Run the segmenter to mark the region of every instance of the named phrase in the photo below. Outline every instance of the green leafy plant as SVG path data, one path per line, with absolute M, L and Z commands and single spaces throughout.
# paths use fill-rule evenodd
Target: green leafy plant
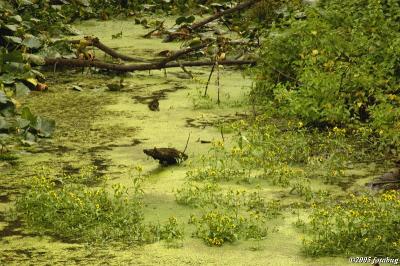
M 371 256 L 395 256 L 398 254 L 400 245 L 400 223 L 399 219 L 400 211 L 400 193 L 397 191 L 388 191 L 378 195 L 364 195 L 356 196 L 352 194 L 347 198 L 337 203 L 327 201 L 323 201 L 318 204 L 314 204 L 312 213 L 309 218 L 308 228 L 310 236 L 303 241 L 305 253 L 312 256 L 343 255 L 353 255 L 368 254 Z
M 16 211 L 20 218 L 26 223 L 27 227 L 36 232 L 40 232 L 71 241 L 94 241 L 101 242 L 105 241 L 142 242 L 142 233 L 144 232 L 143 217 L 139 195 L 128 195 L 128 189 L 118 184 L 113 185 L 112 192 L 108 192 L 105 188 L 89 189 L 86 186 L 78 184 L 68 184 L 59 189 L 53 181 L 41 175 L 33 180 L 32 188 L 16 202 Z
M 205 243 L 211 246 L 221 246 L 225 243 L 228 242 L 232 243 L 242 238 L 249 239 L 261 239 L 267 236 L 267 230 L 263 225 L 262 218 L 256 214 L 252 214 L 251 217 L 244 217 L 228 210 L 223 211 L 219 210 L 212 210 L 205 213 L 199 218 L 192 216 L 190 222 L 196 225 L 196 231 L 194 235 L 199 238 L 203 239 Z
M 276 28 L 265 40 L 259 66 L 254 76 L 257 84 L 252 93 L 261 104 L 272 107 L 271 111 L 283 115 L 301 118 L 306 125 L 322 128 L 338 126 L 359 129 L 366 127 L 371 129 L 367 137 L 373 139 L 378 137 L 377 146 L 389 148 L 399 144 L 397 135 L 399 120 L 399 100 L 397 96 L 399 89 L 399 31 L 398 14 L 400 6 L 392 1 L 380 1 L 368 0 L 362 1 L 362 5 L 368 8 L 361 8 L 360 1 L 349 1 L 328 0 L 319 2 L 315 7 L 309 7 L 305 12 L 306 20 L 288 20 L 289 27 Z

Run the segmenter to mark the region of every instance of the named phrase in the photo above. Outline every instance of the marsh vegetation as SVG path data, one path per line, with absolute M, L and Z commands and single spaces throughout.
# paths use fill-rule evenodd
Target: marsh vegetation
M 399 92 L 400 67 L 399 54 L 399 5 L 394 1 L 353 1 L 321 0 L 312 4 L 299 1 L 100 1 L 0 1 L 0 264 L 11 265 L 31 264 L 148 265 L 347 265 L 350 256 L 397 257 L 400 251 Z

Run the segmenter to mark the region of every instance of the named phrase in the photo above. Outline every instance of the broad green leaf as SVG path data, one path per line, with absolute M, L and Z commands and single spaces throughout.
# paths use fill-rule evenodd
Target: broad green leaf
M 37 117 L 35 125 L 33 127 L 36 129 L 38 136 L 45 137 L 50 137 L 53 133 L 55 129 L 55 120 L 43 118 L 44 117 Z
M 26 120 L 30 121 L 31 126 L 32 125 L 35 125 L 37 121 L 37 117 L 33 115 L 28 107 L 23 107 L 21 113 L 21 118 Z
M 32 2 L 28 0 L 17 0 L 16 3 L 17 1 L 18 5 L 23 6 L 33 5 L 33 2 Z
M 25 59 L 31 63 L 32 63 L 36 65 L 44 65 L 45 63 L 45 61 L 43 57 L 35 54 L 24 54 Z
M 190 47 L 193 47 L 201 44 L 201 42 L 200 38 L 196 38 L 192 40 L 189 44 Z
M 15 81 L 15 75 L 14 75 L 10 73 L 7 73 L 0 76 L 0 82 L 4 84 L 9 85 L 13 84 Z
M 183 24 L 181 23 L 185 23 L 186 19 L 184 16 L 179 17 L 177 18 L 175 23 L 178 25 Z
M 16 124 L 17 128 L 23 129 L 28 127 L 30 125 L 30 121 L 26 119 L 19 117 L 16 120 Z
M 34 36 L 30 35 L 29 35 L 27 36 L 26 36 L 22 43 L 24 45 L 29 48 L 31 48 L 36 49 L 41 47 L 42 45 L 42 41 L 38 38 Z
M 4 36 L 4 39 L 8 41 L 16 44 L 20 44 L 22 43 L 22 39 L 20 37 L 12 36 Z
M 20 15 L 17 15 L 9 17 L 11 19 L 19 23 L 22 22 L 22 17 Z
M 195 20 L 195 18 L 192 14 L 190 17 L 189 15 L 186 19 L 186 23 L 190 23 L 189 24 L 194 22 Z
M 3 55 L 3 58 L 4 62 L 15 62 L 22 63 L 24 62 L 23 59 L 22 53 L 19 51 L 13 51 Z
M 9 100 L 8 98 L 3 91 L 0 91 L 0 103 L 3 104 L 7 103 Z
M 38 83 L 37 79 L 33 78 L 27 78 L 26 81 L 33 85 L 35 87 L 36 87 Z
M 17 82 L 16 85 L 15 91 L 15 95 L 17 98 L 25 96 L 29 94 L 30 93 L 30 89 L 27 86 L 20 82 Z
M 4 117 L 0 116 L 0 132 L 6 130 L 8 130 L 10 127 L 9 123 L 6 121 Z
M 14 32 L 18 30 L 18 25 L 12 24 L 6 24 L 8 25 L 4 25 L 4 29 L 5 28 Z

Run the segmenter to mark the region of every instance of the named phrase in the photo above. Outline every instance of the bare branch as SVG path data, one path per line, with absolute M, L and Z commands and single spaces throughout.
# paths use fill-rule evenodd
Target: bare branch
M 186 62 L 174 63 L 170 62 L 162 66 L 160 63 L 134 64 L 126 65 L 107 63 L 102 61 L 94 60 L 68 59 L 60 58 L 45 58 L 45 65 L 52 65 L 74 67 L 94 67 L 98 68 L 124 72 L 142 71 L 149 70 L 155 70 L 160 69 L 180 67 L 212 66 L 217 62 L 213 61 L 202 61 Z M 255 65 L 257 61 L 251 60 L 227 60 L 223 61 L 219 61 L 218 64 L 230 66 L 235 65 Z

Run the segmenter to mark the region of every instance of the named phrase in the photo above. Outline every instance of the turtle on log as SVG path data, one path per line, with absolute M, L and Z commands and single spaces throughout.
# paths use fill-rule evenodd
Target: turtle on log
M 154 159 L 159 161 L 160 164 L 165 165 L 171 165 L 178 164 L 187 159 L 189 157 L 185 153 L 177 150 L 178 149 L 172 148 L 158 148 L 154 147 L 153 149 L 144 149 L 143 151 L 146 155 L 150 156 Z

